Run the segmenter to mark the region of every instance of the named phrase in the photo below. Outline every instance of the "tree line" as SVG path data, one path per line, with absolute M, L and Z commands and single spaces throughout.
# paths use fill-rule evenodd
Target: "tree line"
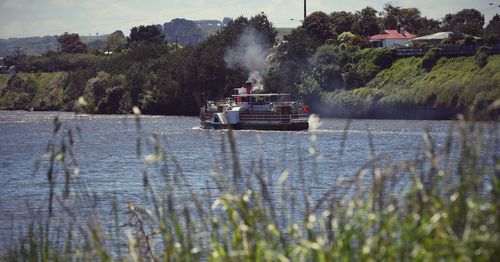
M 267 63 L 267 73 L 264 80 L 266 91 L 285 92 L 314 106 L 324 92 L 354 89 L 364 86 L 382 70 L 390 67 L 396 58 L 393 50 L 369 47 L 368 37 L 381 32 L 385 29 L 394 29 L 404 26 L 408 32 L 420 35 L 443 31 L 453 31 L 455 37 L 448 41 L 455 45 L 474 44 L 498 44 L 500 40 L 500 17 L 497 13 L 484 29 L 484 17 L 478 10 L 466 9 L 453 14 L 447 14 L 441 21 L 423 17 L 417 8 L 403 8 L 387 3 L 381 12 L 369 7 L 353 13 L 341 11 L 328 14 L 321 12 L 312 13 L 280 43 L 276 42 L 277 30 L 263 12 L 250 18 L 239 17 L 228 25 L 194 46 L 182 46 L 166 41 L 161 29 L 154 25 L 132 27 L 128 38 L 119 30 L 108 36 L 104 50 L 93 50 L 80 41 L 78 34 L 65 33 L 59 36 L 60 52 L 48 52 L 42 56 L 5 57 L 6 65 L 14 65 L 20 72 L 66 72 L 64 80 L 60 85 L 62 101 L 72 103 L 82 97 L 87 101 L 86 110 L 92 113 L 128 113 L 133 106 L 139 106 L 146 114 L 197 115 L 201 99 L 218 99 L 230 95 L 233 88 L 240 87 L 248 77 L 242 66 L 227 66 L 224 59 L 225 54 L 235 43 L 245 29 L 251 27 L 257 31 L 271 51 Z M 19 76 L 12 76 L 0 93 L 1 97 L 10 92 L 33 92 L 35 88 L 21 88 L 14 86 L 23 84 Z M 470 40 L 472 36 L 481 36 L 480 40 Z M 72 108 L 66 105 L 63 109 Z

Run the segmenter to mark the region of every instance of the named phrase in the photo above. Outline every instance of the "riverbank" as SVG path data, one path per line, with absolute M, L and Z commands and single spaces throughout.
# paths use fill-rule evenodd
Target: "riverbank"
M 439 120 L 456 119 L 457 115 L 466 112 L 470 106 L 476 107 L 476 112 L 484 111 L 487 106 L 500 97 L 500 55 L 491 55 L 484 66 L 480 67 L 474 57 L 440 58 L 431 69 L 427 71 L 421 67 L 423 58 L 415 57 L 397 59 L 390 68 L 381 71 L 364 87 L 348 90 L 338 90 L 321 93 L 321 101 L 312 106 L 314 111 L 323 117 L 377 119 L 418 119 Z M 0 75 L 0 109 L 48 111 L 72 111 L 79 95 L 84 95 L 89 88 L 89 82 L 110 81 L 104 73 L 91 79 L 71 72 L 43 72 L 41 73 L 20 73 L 15 76 Z M 104 97 L 96 107 L 101 109 L 97 113 L 131 113 L 124 110 L 127 106 L 123 105 L 123 101 L 115 97 L 116 91 L 100 95 Z M 500 113 L 496 110 L 485 113 L 480 118 L 497 119 Z M 185 112 L 167 113 L 177 115 L 196 115 L 197 110 L 193 108 Z M 121 90 L 120 95 L 129 91 L 118 88 L 112 90 Z M 195 101 L 192 96 L 189 101 Z
M 415 57 L 405 58 L 396 60 L 390 68 L 383 70 L 371 81 L 364 87 L 352 90 L 340 90 L 321 94 L 324 107 L 320 109 L 324 115 L 336 117 L 369 118 L 430 119 L 456 119 L 457 114 L 466 112 L 470 106 L 474 106 L 477 112 L 483 111 L 494 101 L 500 98 L 500 55 L 494 55 L 489 57 L 486 65 L 482 67 L 478 66 L 474 57 L 466 57 L 444 58 L 438 59 L 431 70 L 426 70 L 421 67 L 423 58 Z M 496 119 L 499 115 L 499 110 L 485 113 L 484 118 Z

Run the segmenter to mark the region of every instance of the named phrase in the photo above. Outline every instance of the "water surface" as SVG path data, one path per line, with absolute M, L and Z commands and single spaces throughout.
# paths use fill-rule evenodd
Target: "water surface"
M 149 138 L 155 133 L 163 150 L 178 166 L 167 166 L 172 169 L 176 168 L 194 190 L 200 192 L 214 185 L 210 172 L 229 176 L 232 172 L 232 157 L 227 141 L 226 131 L 206 130 L 198 128 L 198 119 L 194 117 L 160 116 L 141 116 L 139 127 L 134 116 L 120 115 L 76 115 L 72 113 L 46 112 L 0 111 L 0 175 L 2 182 L 0 193 L 0 247 L 12 242 L 12 237 L 17 234 L 21 225 L 26 225 L 36 212 L 46 212 L 48 191 L 47 178 L 47 161 L 42 158 L 49 140 L 60 145 L 60 138 L 53 135 L 53 121 L 56 116 L 62 121 L 64 129 L 73 129 L 75 140 L 74 152 L 80 171 L 79 178 L 90 192 L 107 201 L 116 197 L 123 206 L 127 201 L 140 204 L 143 198 L 143 178 L 145 157 L 153 151 Z M 423 132 L 428 131 L 438 146 L 445 142 L 453 121 L 362 120 L 322 119 L 315 143 L 311 140 L 312 132 L 238 131 L 234 132 L 243 176 L 250 176 L 260 169 L 272 181 L 276 182 L 285 169 L 290 173 L 287 183 L 290 187 L 300 187 L 300 174 L 304 175 L 317 195 L 326 191 L 337 178 L 353 176 L 370 158 L 379 157 L 388 163 L 415 158 L 421 148 Z M 151 168 L 149 174 L 153 185 L 160 187 L 163 181 L 159 168 Z M 136 142 L 138 138 L 142 141 L 140 155 L 137 154 Z M 99 208 L 108 215 L 110 211 L 108 203 Z M 35 161 L 42 159 L 39 170 L 35 170 Z M 63 184 L 63 175 L 58 175 L 56 183 Z M 311 156 L 311 148 L 315 148 L 316 159 Z

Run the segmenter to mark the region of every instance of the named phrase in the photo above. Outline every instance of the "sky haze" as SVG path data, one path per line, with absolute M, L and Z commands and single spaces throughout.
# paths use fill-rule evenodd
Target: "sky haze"
M 153 0 L 148 1 L 132 0 L 87 0 L 83 1 L 71 0 L 1 0 L 0 5 L 0 38 L 54 35 L 58 35 L 67 32 L 85 35 L 107 34 L 117 30 L 122 30 L 127 36 L 132 26 L 156 24 L 162 24 L 176 18 L 184 18 L 193 20 L 206 19 L 214 19 L 221 20 L 224 16 L 235 18 L 241 15 L 249 17 L 262 12 L 266 13 L 275 27 L 296 27 L 300 25 L 299 19 L 303 19 L 303 0 L 206 0 L 169 0 L 165 1 Z M 475 8 L 484 14 L 486 25 L 495 14 L 500 12 L 499 0 L 401 0 L 397 1 L 367 0 L 354 1 L 350 0 L 308 0 L 308 13 L 319 11 L 329 13 L 333 11 L 354 11 L 370 6 L 381 11 L 385 3 L 389 2 L 402 7 L 418 7 L 423 15 L 430 18 L 439 19 L 448 13 L 453 13 L 466 8 Z M 490 2 L 498 4 L 489 6 Z

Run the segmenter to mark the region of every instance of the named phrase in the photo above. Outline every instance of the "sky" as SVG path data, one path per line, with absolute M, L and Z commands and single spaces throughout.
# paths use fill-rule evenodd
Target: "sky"
M 162 24 L 176 18 L 182 18 L 194 20 L 209 19 L 221 20 L 225 17 L 235 18 L 242 15 L 248 18 L 263 11 L 268 17 L 275 27 L 298 27 L 303 16 L 303 0 L 162 0 L 16 0 L 0 0 L 0 39 L 16 37 L 59 35 L 65 32 L 85 35 L 108 34 L 120 29 L 128 36 L 131 27 L 141 25 Z M 423 15 L 430 18 L 439 19 L 448 13 L 454 13 L 465 8 L 475 8 L 484 14 L 486 25 L 496 13 L 500 13 L 500 0 L 401 0 L 395 1 L 379 0 L 307 0 L 307 14 L 317 11 L 328 13 L 335 11 L 354 11 L 370 6 L 381 11 L 384 4 L 388 2 L 403 7 L 418 7 Z M 497 5 L 488 5 L 495 2 Z

